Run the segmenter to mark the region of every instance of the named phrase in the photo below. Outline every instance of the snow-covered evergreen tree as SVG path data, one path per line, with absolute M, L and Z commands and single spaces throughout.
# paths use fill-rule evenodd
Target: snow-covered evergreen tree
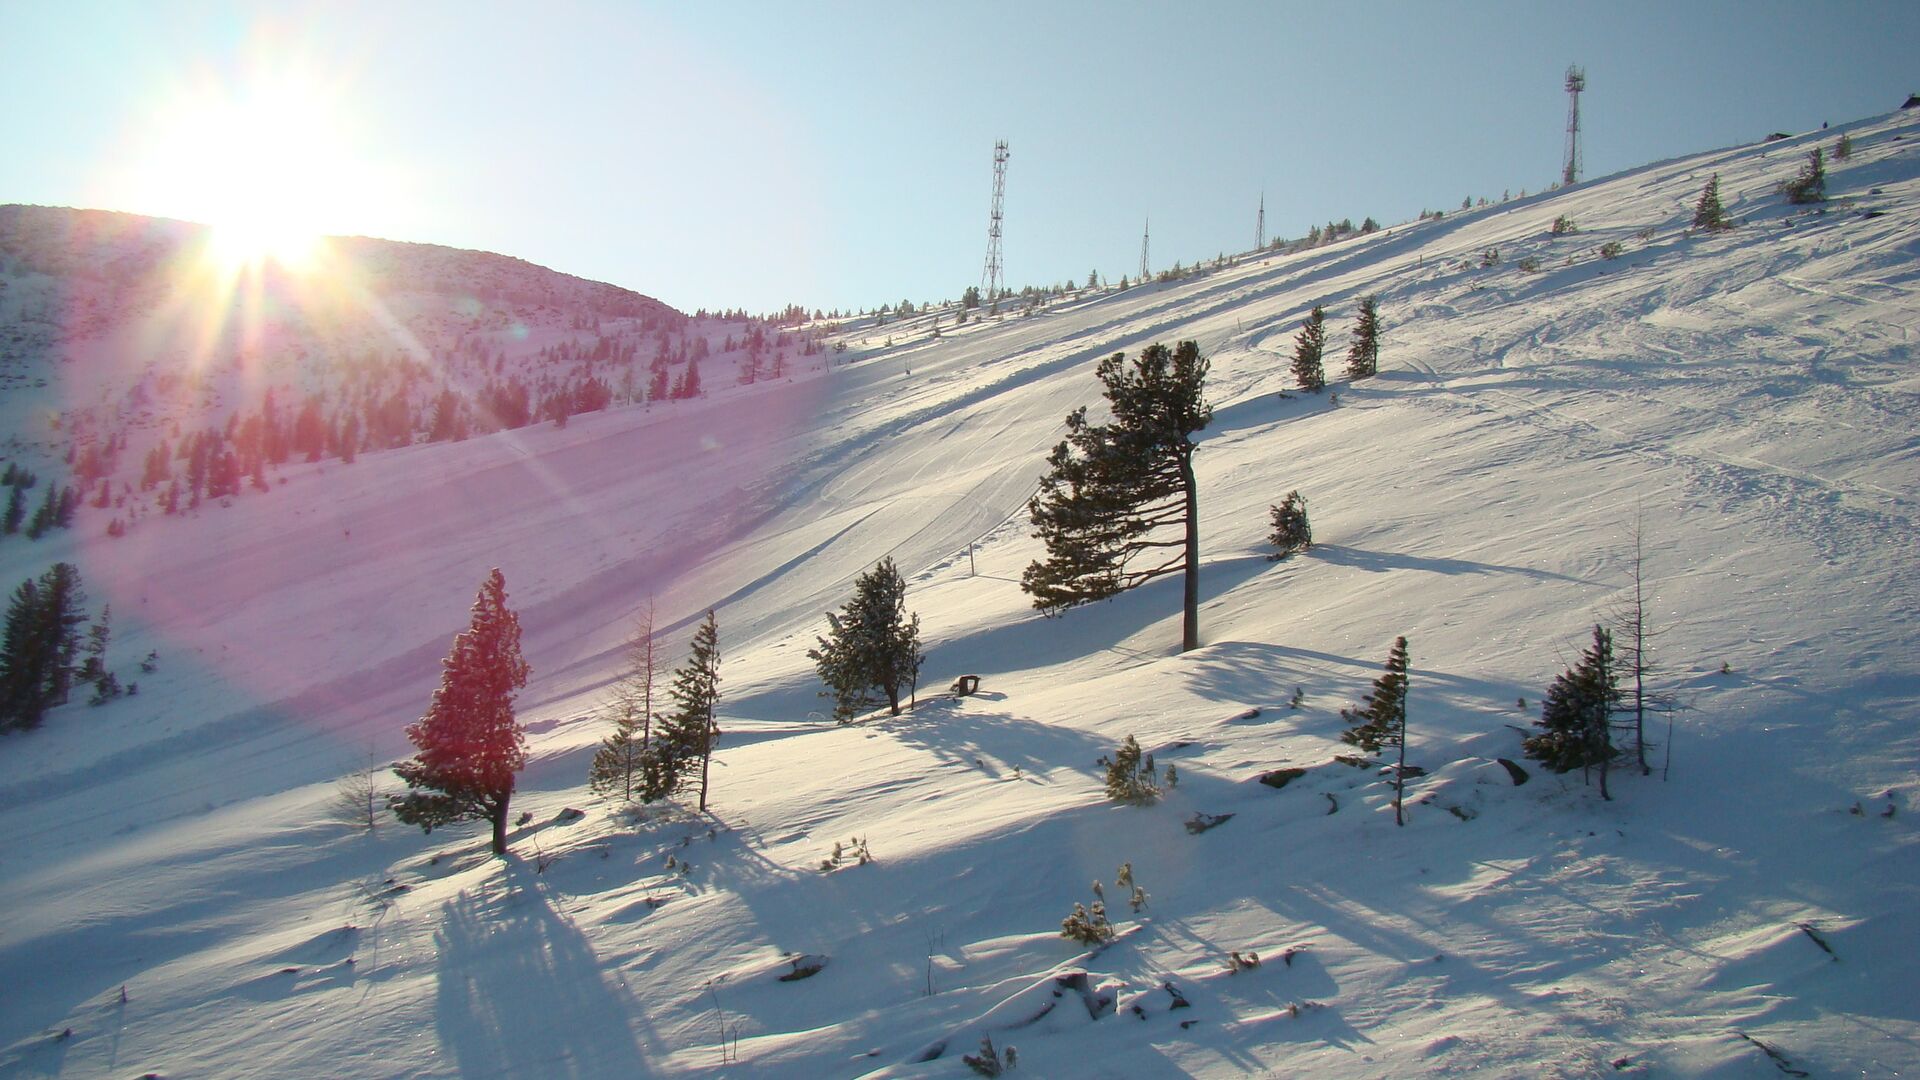
M 1325 337 L 1323 308 L 1315 305 L 1296 337 L 1296 346 L 1292 369 L 1298 389 L 1318 393 L 1326 385 L 1322 358 Z
M 1152 579 L 1177 572 L 1185 574 L 1182 650 L 1198 647 L 1198 584 L 1199 558 L 1197 484 L 1192 467 L 1193 435 L 1209 424 L 1212 412 L 1204 393 L 1208 364 L 1194 341 L 1182 341 L 1173 351 L 1158 343 L 1143 349 L 1133 363 L 1119 352 L 1102 362 L 1098 371 L 1113 420 L 1106 424 L 1089 424 L 1084 406 L 1067 416 L 1068 436 L 1049 455 L 1049 470 L 1028 506 L 1038 536 L 1047 546 L 1047 559 L 1032 563 L 1023 574 L 1022 586 L 1040 610 L 1052 615 L 1076 605 L 1107 598 Z M 1182 530 L 1179 538 L 1167 537 L 1172 529 Z
M 1403 800 L 1404 792 L 1408 673 L 1408 649 L 1406 637 L 1400 636 L 1393 643 L 1382 675 L 1375 680 L 1372 690 L 1359 709 L 1341 709 L 1342 718 L 1351 725 L 1341 735 L 1342 740 L 1368 754 L 1377 754 L 1386 749 L 1397 749 L 1398 759 L 1395 769 L 1395 809 L 1397 825 L 1404 825 Z
M 1615 754 L 1611 739 L 1611 720 L 1620 698 L 1614 664 L 1611 633 L 1603 626 L 1595 625 L 1592 642 L 1577 665 L 1557 676 L 1543 700 L 1541 716 L 1535 726 L 1541 730 L 1524 741 L 1525 754 L 1553 771 L 1563 773 L 1579 767 L 1584 772 L 1598 766 L 1602 797 L 1611 798 L 1607 788 L 1608 767 Z
M 817 639 L 818 647 L 808 651 L 826 688 L 822 695 L 835 699 L 834 717 L 845 723 L 865 708 L 885 702 L 894 716 L 900 713 L 902 694 L 914 688 L 923 659 L 920 644 L 918 615 L 908 613 L 905 603 L 906 584 L 889 556 L 855 581 L 855 595 L 838 614 L 828 613 L 829 633 Z
M 418 752 L 413 759 L 394 768 L 410 791 L 389 801 L 397 819 L 430 832 L 434 827 L 469 820 L 485 820 L 492 824 L 492 852 L 504 856 L 509 805 L 518 772 L 526 762 L 524 734 L 514 715 L 515 692 L 526 685 L 529 669 L 520 652 L 521 632 L 516 614 L 507 607 L 503 573 L 495 568 L 483 584 L 472 608 L 469 628 L 457 635 L 443 665 L 442 681 L 424 717 L 406 730 Z

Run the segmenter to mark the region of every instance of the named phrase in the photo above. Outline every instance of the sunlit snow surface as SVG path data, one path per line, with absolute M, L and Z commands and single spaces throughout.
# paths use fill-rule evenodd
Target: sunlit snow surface
M 1776 1075 L 1763 1045 L 1816 1077 L 1920 1072 L 1920 1005 L 1911 964 L 1920 932 L 1920 661 L 1915 521 L 1920 509 L 1920 121 L 1910 112 L 1775 143 L 1718 151 L 1293 255 L 1264 254 L 1183 282 L 1080 295 L 1029 318 L 851 327 L 847 353 L 809 359 L 792 379 L 475 439 L 298 468 L 273 493 L 134 530 L 0 544 L 0 585 L 70 557 L 116 617 L 116 668 L 157 649 L 162 663 L 129 701 L 54 710 L 42 731 L 0 739 L 0 1074 L 26 1076 L 958 1076 L 986 1032 L 1032 1076 Z M 1176 580 L 1048 621 L 1033 613 L 1016 582 L 1038 552 L 1022 509 L 1069 409 L 1099 401 L 1092 368 L 1108 353 L 1189 337 L 1211 357 L 1215 419 L 1198 452 L 1204 553 L 1200 650 L 1179 655 Z M 363 761 L 399 758 L 482 576 L 502 567 L 535 676 L 519 701 L 533 753 L 515 805 L 534 814 L 501 863 L 478 830 L 354 832 L 330 821 L 335 779 Z M 709 605 L 718 609 L 725 695 L 711 818 L 657 811 L 635 824 L 583 790 L 587 759 L 607 726 L 593 718 L 635 611 L 652 594 L 674 660 Z M 1648 779 L 1616 771 L 1612 803 L 1570 774 L 1512 787 L 1505 770 L 1545 688 L 1628 584 L 1635 515 L 1642 517 L 1663 686 L 1686 701 Z M 833 726 L 804 653 L 858 573 L 890 554 L 906 574 L 930 649 L 917 708 L 904 717 Z M 1397 634 L 1412 645 L 1410 823 L 1402 829 L 1372 772 L 1320 767 Z M 1317 397 L 1281 397 L 1298 320 L 1324 303 L 1335 375 L 1359 295 L 1377 292 L 1386 326 L 1379 378 Z M 1129 733 L 1180 773 L 1180 785 L 1152 809 L 1104 801 L 1094 761 Z M 1824 213 L 1784 205 L 1773 187 L 1846 129 L 1856 151 L 1830 170 Z M 1267 508 L 1295 488 L 1308 498 L 1317 547 L 1285 564 L 1265 561 Z M 1101 879 L 1123 934 L 1093 957 L 1055 931 Z M 1688 236 L 1693 201 L 1716 170 L 1736 231 Z M 1047 989 L 1060 970 L 1083 970 L 1120 1005 L 1104 1018 Z M 876 861 L 823 874 L 834 843 L 858 835 Z M 1112 881 L 1124 860 L 1151 897 L 1136 916 Z M 789 952 L 829 958 L 810 980 L 781 982 Z M 984 693 L 960 701 L 939 693 L 960 673 L 981 674 Z M 1280 792 L 1255 779 L 1281 765 L 1315 767 Z M 1236 816 L 1200 836 L 1181 825 L 1199 811 Z M 1232 950 L 1260 952 L 1262 967 L 1228 975 Z

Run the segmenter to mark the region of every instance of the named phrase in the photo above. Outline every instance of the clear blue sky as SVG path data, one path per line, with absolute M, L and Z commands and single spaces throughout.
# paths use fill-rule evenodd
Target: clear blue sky
M 1592 177 L 1670 156 L 1887 112 L 1920 87 L 1920 4 L 1905 2 L 1311 3 L 1065 4 L 440 3 L 183 4 L 0 0 L 0 201 L 89 206 L 206 220 L 234 200 L 206 171 L 294 198 L 323 229 L 494 250 L 639 290 L 681 307 L 852 307 L 956 296 L 982 269 L 994 139 L 1011 141 L 1005 232 L 1007 277 L 1013 285 L 1136 272 L 1142 219 L 1151 215 L 1155 268 L 1251 246 L 1256 202 L 1265 191 L 1269 235 L 1299 236 L 1312 223 L 1371 215 L 1385 222 L 1555 180 L 1562 152 L 1567 64 L 1585 66 L 1585 172 Z M 210 100 L 243 110 L 228 126 L 203 120 Z

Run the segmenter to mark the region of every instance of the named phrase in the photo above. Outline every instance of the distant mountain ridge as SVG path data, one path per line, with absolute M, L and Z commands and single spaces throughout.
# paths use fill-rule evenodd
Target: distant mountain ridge
M 326 238 L 332 259 L 368 287 L 380 290 L 468 296 L 494 301 L 582 310 L 604 317 L 678 317 L 680 313 L 660 301 L 631 290 L 566 274 L 512 256 L 436 245 L 352 236 Z M 0 206 L 0 262 L 9 276 L 25 274 L 97 282 L 136 294 L 153 286 L 152 275 L 179 268 L 179 261 L 207 239 L 211 226 L 113 211 L 10 204 Z

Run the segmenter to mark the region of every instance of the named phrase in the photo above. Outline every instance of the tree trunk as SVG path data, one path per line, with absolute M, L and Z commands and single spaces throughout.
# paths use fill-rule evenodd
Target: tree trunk
M 705 813 L 707 809 L 708 797 L 709 771 L 712 747 L 712 733 L 714 724 L 711 711 L 709 709 L 703 733 L 701 779 L 699 807 L 700 812 Z
M 492 850 L 495 855 L 504 856 L 507 850 L 506 836 L 511 792 L 503 792 L 496 797 L 491 820 L 493 833 L 492 840 Z
M 1399 719 L 1399 756 L 1396 770 L 1395 799 L 1396 826 L 1404 826 L 1403 805 L 1405 770 L 1405 755 L 1406 733 L 1404 707 L 1404 701 L 1402 705 L 1402 714 Z
M 1182 652 L 1198 648 L 1199 543 L 1197 500 L 1197 484 L 1192 464 L 1192 448 L 1190 444 L 1181 455 L 1180 472 L 1185 498 L 1185 523 L 1186 559 L 1184 571 L 1183 625 Z

